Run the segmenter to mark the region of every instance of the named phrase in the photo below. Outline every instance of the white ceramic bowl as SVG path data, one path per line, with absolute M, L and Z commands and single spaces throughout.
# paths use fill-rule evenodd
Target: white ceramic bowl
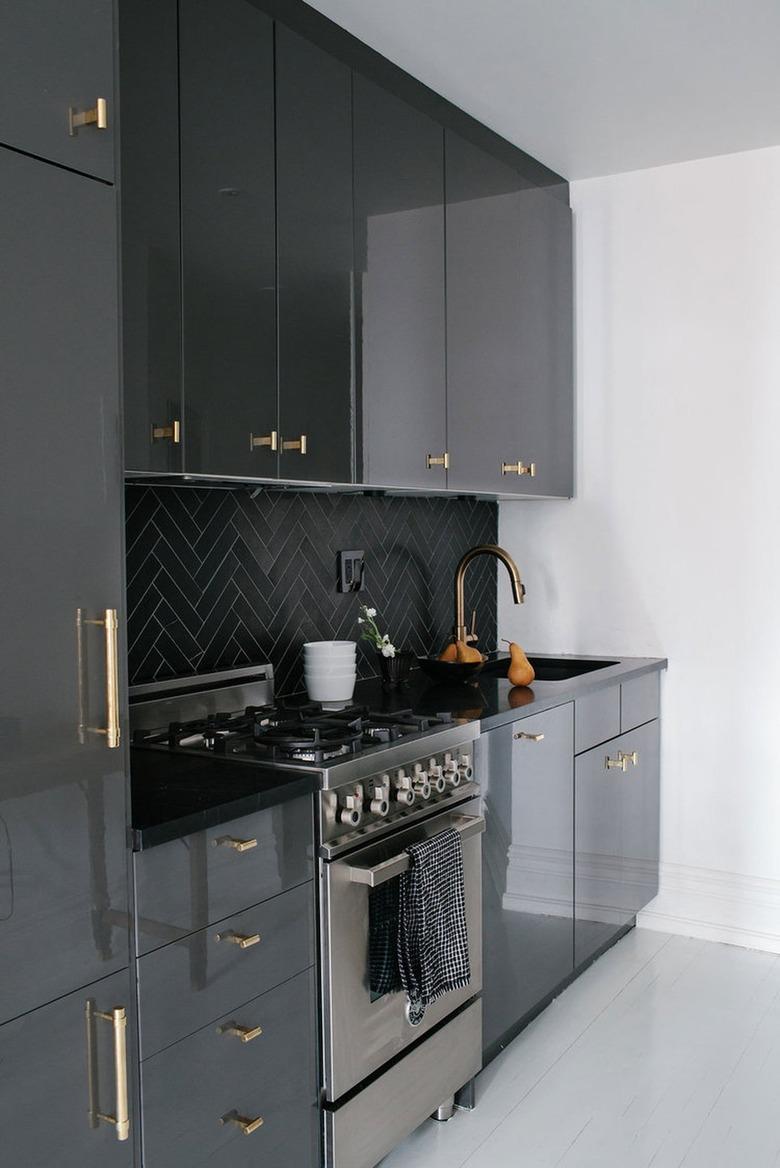
M 357 646 L 355 641 L 321 641 L 319 642 L 311 642 L 303 644 L 304 654 L 308 656 L 324 656 L 328 657 L 346 655 L 355 655 Z
M 306 679 L 306 686 L 309 698 L 313 701 L 329 703 L 342 702 L 348 702 L 352 697 L 356 680 L 353 676 L 346 678 L 334 678 L 330 677 L 323 680 Z
M 342 678 L 350 676 L 356 676 L 356 665 L 352 663 L 344 666 L 331 666 L 325 667 L 306 665 L 304 669 L 304 673 L 307 678 L 312 677 L 316 680 L 323 679 L 327 677 Z

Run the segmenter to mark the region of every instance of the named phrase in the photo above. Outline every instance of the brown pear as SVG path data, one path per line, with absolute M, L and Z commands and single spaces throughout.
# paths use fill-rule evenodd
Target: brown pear
M 438 660 L 448 662 L 455 662 L 457 659 L 457 647 L 455 642 L 450 642 L 445 648 L 439 656 Z
M 460 663 L 471 663 L 482 662 L 483 658 L 481 652 L 475 648 L 462 641 L 458 640 L 456 644 L 457 661 Z
M 509 645 L 510 661 L 506 676 L 513 686 L 529 686 L 535 678 L 535 672 L 521 647 L 516 642 L 505 642 Z

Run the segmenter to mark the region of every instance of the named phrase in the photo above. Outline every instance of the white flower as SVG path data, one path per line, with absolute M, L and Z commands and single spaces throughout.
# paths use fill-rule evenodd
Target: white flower
M 358 617 L 358 623 L 362 625 L 363 624 L 365 623 L 363 618 L 362 617 Z
M 381 652 L 384 657 L 391 658 L 395 658 L 396 651 L 395 646 L 385 637 L 382 644 Z
M 374 618 L 377 614 L 377 610 L 374 608 L 369 608 L 364 608 L 365 615 L 369 618 Z

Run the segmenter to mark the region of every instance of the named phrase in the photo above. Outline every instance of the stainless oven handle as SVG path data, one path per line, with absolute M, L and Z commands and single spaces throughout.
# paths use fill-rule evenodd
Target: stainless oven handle
M 408 854 L 404 852 L 370 867 L 347 865 L 350 881 L 374 888 L 382 884 L 408 870 L 410 865 Z M 457 816 L 452 819 L 448 826 L 457 830 L 463 841 L 485 831 L 485 819 L 481 816 Z

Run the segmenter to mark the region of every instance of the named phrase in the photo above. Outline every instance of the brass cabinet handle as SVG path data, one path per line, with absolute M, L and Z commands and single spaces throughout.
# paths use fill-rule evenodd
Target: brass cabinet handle
M 254 1119 L 250 1119 L 241 1115 L 234 1110 L 222 1116 L 219 1122 L 223 1126 L 230 1123 L 237 1125 L 245 1135 L 251 1135 L 261 1127 L 264 1122 L 263 1118 L 258 1116 Z
M 637 751 L 629 752 L 621 752 L 618 753 L 627 763 L 630 762 L 633 766 L 637 766 L 639 759 Z
M 245 1027 L 233 1022 L 229 1022 L 218 1027 L 217 1032 L 221 1034 L 238 1037 L 242 1043 L 247 1043 L 262 1035 L 263 1031 L 261 1026 L 251 1027 Z
M 168 424 L 160 426 L 152 424 L 151 431 L 151 437 L 153 442 L 164 440 L 170 441 L 174 444 L 180 444 L 181 440 L 181 425 L 180 420 L 175 419 Z
M 619 769 L 625 773 L 627 769 L 628 759 L 622 752 L 618 752 L 618 759 L 613 759 L 608 756 L 605 759 L 605 769 Z
M 77 628 L 79 635 L 79 679 L 81 687 L 83 666 L 80 636 L 82 625 L 103 626 L 105 633 L 106 704 L 107 708 L 107 718 L 106 727 L 85 727 L 89 732 L 106 736 L 107 746 L 112 749 L 118 748 L 120 744 L 119 679 L 118 644 L 118 618 L 116 609 L 110 608 L 105 610 L 104 619 L 83 619 L 83 610 L 77 610 Z M 80 736 L 83 741 L 83 722 L 80 728 Z
M 525 732 L 517 732 L 512 736 L 516 739 L 522 739 L 534 742 L 539 742 L 543 740 L 545 736 L 544 733 L 533 734 Z
M 256 847 L 258 843 L 257 838 L 245 839 L 239 839 L 228 836 L 222 836 L 212 841 L 212 846 L 221 846 L 229 848 L 240 854 L 242 854 Z
M 117 1140 L 123 1142 L 129 1138 L 128 1072 L 127 1063 L 127 1016 L 125 1007 L 116 1007 L 107 1012 L 96 1010 L 94 1000 L 88 999 L 85 1005 L 89 1107 L 89 1120 L 91 1128 L 98 1128 L 100 1121 L 114 1126 Z M 113 1030 L 116 1095 L 115 1115 L 101 1112 L 99 1108 L 97 1066 L 97 1047 L 94 1026 L 94 1019 L 110 1022 Z
M 106 130 L 108 125 L 107 102 L 106 98 L 97 97 L 95 107 L 78 113 L 72 106 L 68 110 L 68 128 L 69 136 L 74 137 L 78 128 L 90 125 L 95 125 L 97 129 Z
M 282 449 L 286 451 L 298 451 L 301 455 L 305 455 L 308 453 L 307 448 L 307 434 L 301 434 L 299 438 L 295 440 L 286 440 L 282 442 Z
M 278 431 L 272 430 L 270 434 L 266 435 L 256 436 L 250 432 L 250 452 L 257 448 L 268 447 L 271 452 L 278 452 Z
M 520 460 L 514 463 L 502 462 L 502 475 L 512 474 L 525 475 L 532 477 L 536 477 L 536 464 L 532 462 L 528 465 L 524 465 L 522 461 Z
M 426 469 L 431 469 L 437 467 L 441 467 L 446 470 L 449 469 L 449 453 L 445 451 L 442 455 L 436 456 L 429 454 L 426 455 Z
M 245 935 L 229 931 L 222 933 L 217 933 L 214 939 L 218 942 L 224 941 L 236 945 L 243 950 L 260 943 L 261 938 L 260 934 Z

